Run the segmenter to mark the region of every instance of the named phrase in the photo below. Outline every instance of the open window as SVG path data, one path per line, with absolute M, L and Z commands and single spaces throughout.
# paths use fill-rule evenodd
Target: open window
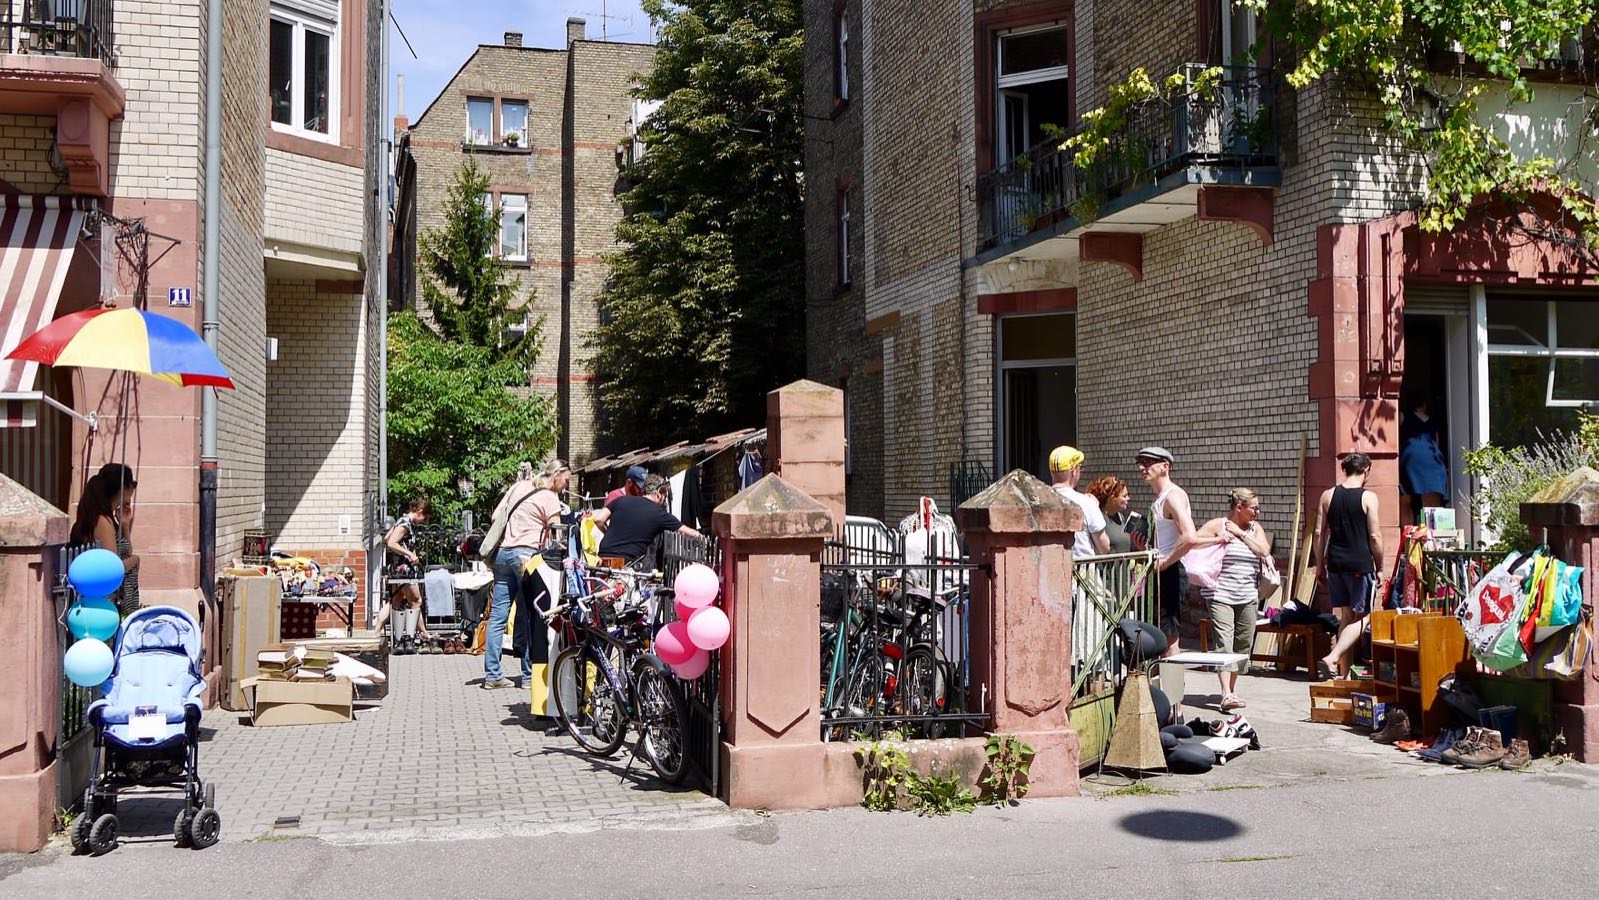
M 338 142 L 339 7 L 337 3 L 326 0 L 274 0 L 270 5 L 268 45 L 269 107 L 272 129 L 323 141 Z
M 1071 125 L 1071 86 L 1069 76 L 1070 38 L 1067 24 L 1059 21 L 996 32 L 993 49 L 995 108 L 993 160 L 996 167 L 1010 161 L 1046 139 L 1045 124 L 1065 128 Z
M 1074 313 L 1005 316 L 999 320 L 998 377 L 1000 392 L 1000 461 L 1003 472 L 1019 468 L 1047 480 L 1047 461 L 1050 451 L 1059 444 L 1076 444 L 1077 407 L 1076 400 L 1077 368 L 1075 356 L 1076 318 Z

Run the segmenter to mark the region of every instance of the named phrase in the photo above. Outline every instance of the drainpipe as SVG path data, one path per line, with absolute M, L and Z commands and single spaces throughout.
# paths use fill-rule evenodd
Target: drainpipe
M 389 9 L 387 0 L 380 0 L 384 7 L 380 16 L 380 74 L 379 133 L 386 136 L 380 142 L 379 193 L 375 211 L 378 217 L 379 366 L 378 381 L 378 489 L 379 507 L 374 521 L 367 524 L 377 532 L 369 537 L 368 580 L 368 618 L 381 602 L 381 591 L 377 582 L 384 556 L 381 541 L 382 524 L 388 508 L 387 399 L 387 316 L 389 301 L 388 265 L 390 224 L 388 218 L 390 198 L 388 194 L 389 180 L 392 174 L 393 120 L 389 110 Z
M 219 312 L 220 205 L 220 171 L 223 57 L 223 0 L 208 0 L 206 101 L 204 222 L 203 243 L 202 336 L 214 353 L 218 350 Z M 216 562 L 216 524 L 218 477 L 217 418 L 217 388 L 202 388 L 200 477 L 199 484 L 200 512 L 199 542 L 200 562 L 200 587 L 207 604 L 213 600 Z

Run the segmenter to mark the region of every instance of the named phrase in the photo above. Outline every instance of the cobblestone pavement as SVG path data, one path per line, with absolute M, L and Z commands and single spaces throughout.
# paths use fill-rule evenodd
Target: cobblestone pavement
M 628 750 L 613 760 L 590 760 L 567 736 L 549 737 L 529 718 L 527 693 L 519 690 L 482 691 L 482 657 L 463 655 L 422 655 L 391 658 L 391 692 L 380 705 L 357 704 L 354 724 L 251 728 L 247 716 L 213 708 L 202 721 L 201 774 L 215 785 L 225 842 L 310 836 L 343 844 L 514 836 L 618 828 L 705 828 L 738 824 L 746 818 L 697 790 L 670 789 L 653 779 L 641 758 L 624 777 Z M 174 797 L 124 794 L 119 812 L 125 843 L 167 844 L 180 801 Z M 274 824 L 298 816 L 297 823 Z

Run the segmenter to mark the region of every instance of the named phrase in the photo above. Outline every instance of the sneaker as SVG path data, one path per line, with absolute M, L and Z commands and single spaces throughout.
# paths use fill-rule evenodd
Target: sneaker
M 1523 768 L 1529 765 L 1531 761 L 1529 745 L 1525 739 L 1517 738 L 1512 740 L 1510 747 L 1506 752 L 1504 756 L 1498 763 L 1499 767 L 1506 770 L 1513 770 Z
M 1371 740 L 1378 743 L 1391 744 L 1411 736 L 1411 727 L 1407 712 L 1402 709 L 1393 709 L 1387 713 L 1386 722 L 1383 728 L 1371 735 Z
M 1491 728 L 1480 728 L 1477 742 L 1471 752 L 1463 752 L 1456 755 L 1455 764 L 1466 768 L 1477 769 L 1497 764 L 1507 755 L 1499 732 Z
M 487 679 L 482 683 L 482 689 L 487 690 L 495 690 L 515 687 L 514 683 L 510 680 L 503 677 L 491 680 Z

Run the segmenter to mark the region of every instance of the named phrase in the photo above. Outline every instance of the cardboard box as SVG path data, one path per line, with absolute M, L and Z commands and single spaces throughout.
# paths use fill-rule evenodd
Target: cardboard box
M 1352 724 L 1370 729 L 1374 731 L 1379 730 L 1386 724 L 1386 703 L 1379 701 L 1371 694 L 1357 692 L 1351 694 L 1352 708 Z
M 252 679 L 248 685 L 251 700 L 252 724 L 259 727 L 289 725 L 335 724 L 353 721 L 353 689 L 349 679 L 339 678 L 331 681 L 305 682 L 272 681 Z
M 339 653 L 377 669 L 385 675 L 386 680 L 389 676 L 389 645 L 375 638 L 367 639 L 346 639 L 323 639 L 299 642 L 300 646 L 310 649 L 322 649 Z M 389 692 L 389 681 L 371 685 L 355 685 L 356 695 L 359 700 L 382 700 Z
M 280 581 L 274 576 L 224 578 L 222 599 L 225 634 L 222 656 L 227 682 L 223 706 L 229 710 L 242 711 L 250 709 L 249 701 L 245 694 L 243 682 L 257 673 L 257 653 L 280 640 Z

